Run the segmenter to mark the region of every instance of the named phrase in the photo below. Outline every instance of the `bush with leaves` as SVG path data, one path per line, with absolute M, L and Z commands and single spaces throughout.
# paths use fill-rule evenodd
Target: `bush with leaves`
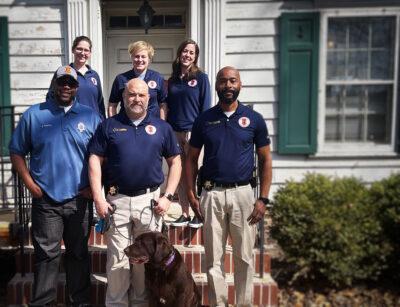
M 275 193 L 275 204 L 272 213 L 273 223 L 271 233 L 283 250 L 288 263 L 295 266 L 296 272 L 292 277 L 292 281 L 301 280 L 321 280 L 335 286 L 350 286 L 356 281 L 368 279 L 377 279 L 385 267 L 385 259 L 391 248 L 382 242 L 380 224 L 374 215 L 374 207 L 365 200 L 367 196 L 367 189 L 360 180 L 353 178 L 333 178 L 316 174 L 307 174 L 302 182 L 289 181 Z
M 385 273 L 385 277 L 399 281 L 400 281 L 400 174 L 394 174 L 389 177 L 373 184 L 370 189 L 368 202 L 374 205 L 376 211 L 376 215 L 380 223 L 383 230 L 383 241 L 389 243 L 392 249 L 392 252 L 387 260 L 388 268 Z

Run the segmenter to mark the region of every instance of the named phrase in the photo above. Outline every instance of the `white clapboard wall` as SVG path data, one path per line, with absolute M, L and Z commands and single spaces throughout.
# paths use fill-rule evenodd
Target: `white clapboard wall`
M 61 65 L 66 64 L 65 47 L 67 34 L 66 31 L 67 26 L 65 22 L 66 18 L 66 1 L 58 0 L 31 0 L 27 1 L 11 0 L 0 0 L 0 16 L 7 16 L 9 23 L 9 37 L 11 101 L 13 105 L 31 105 L 38 102 L 44 101 L 53 73 Z

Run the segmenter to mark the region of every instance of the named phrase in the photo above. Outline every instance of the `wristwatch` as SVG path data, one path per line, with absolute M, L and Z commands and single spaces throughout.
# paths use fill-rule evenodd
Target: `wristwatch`
M 166 194 L 163 196 L 165 197 L 170 201 L 172 202 L 174 198 L 174 195 L 170 193 Z
M 269 208 L 268 204 L 269 206 L 270 202 L 269 198 L 263 197 L 259 197 L 258 200 L 261 200 L 267 208 L 268 206 Z

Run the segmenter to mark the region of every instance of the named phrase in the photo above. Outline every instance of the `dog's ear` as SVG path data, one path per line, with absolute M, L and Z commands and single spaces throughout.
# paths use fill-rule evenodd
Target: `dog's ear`
M 155 245 L 156 247 L 155 252 L 153 256 L 153 260 L 155 263 L 159 263 L 161 264 L 165 259 L 170 254 L 172 250 L 172 246 L 169 241 L 167 237 L 160 233 L 158 233 L 155 237 Z

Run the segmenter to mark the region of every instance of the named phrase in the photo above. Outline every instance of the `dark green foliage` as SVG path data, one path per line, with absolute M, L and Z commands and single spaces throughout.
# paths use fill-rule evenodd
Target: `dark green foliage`
M 375 206 L 378 218 L 384 231 L 383 234 L 383 240 L 391 245 L 393 251 L 388 260 L 388 269 L 385 273 L 387 278 L 400 281 L 400 173 L 389 177 L 381 181 L 375 183 L 371 186 L 369 196 L 369 202 Z
M 272 214 L 273 220 L 271 234 L 278 242 L 285 254 L 286 260 L 297 268 L 297 272 L 293 276 L 293 281 L 299 278 L 311 280 L 316 279 L 325 281 L 336 286 L 352 285 L 356 280 L 377 279 L 386 265 L 385 259 L 390 251 L 390 246 L 381 240 L 382 233 L 380 224 L 375 216 L 373 204 L 366 201 L 368 191 L 361 181 L 354 178 L 332 178 L 322 175 L 308 174 L 302 182 L 298 183 L 290 181 L 275 194 L 275 206 Z

